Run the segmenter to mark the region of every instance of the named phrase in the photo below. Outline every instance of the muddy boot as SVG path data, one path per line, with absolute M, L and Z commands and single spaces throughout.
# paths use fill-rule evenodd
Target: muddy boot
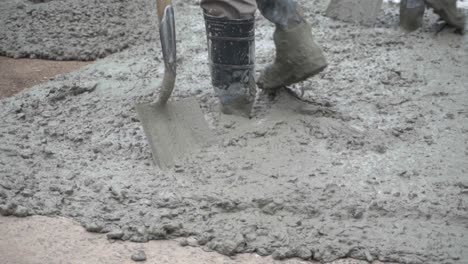
M 433 8 L 434 12 L 439 15 L 441 19 L 442 19 L 448 24 L 452 26 L 457 29 L 457 32 L 463 34 L 465 29 L 465 22 L 466 18 L 464 14 L 457 10 L 456 4 L 457 0 L 424 0 L 429 8 Z
M 291 0 L 264 0 L 266 1 L 257 0 L 257 5 L 264 16 L 276 24 L 276 30 L 274 34 L 274 40 L 276 47 L 276 57 L 274 63 L 266 68 L 260 77 L 258 84 L 259 88 L 263 89 L 268 92 L 272 92 L 279 88 L 299 82 L 311 77 L 322 71 L 326 68 L 327 63 L 321 49 L 315 42 L 311 31 L 311 27 L 304 19 L 298 10 L 297 4 Z
M 215 92 L 220 101 L 222 113 L 231 114 L 249 117 L 251 112 L 255 97 L 256 87 L 254 76 L 255 70 L 255 50 L 254 35 L 255 31 L 254 26 L 254 17 L 247 19 L 231 19 L 215 17 L 205 14 L 205 17 L 212 82 Z
M 425 9 L 425 5 L 424 0 L 402 0 L 400 4 L 400 27 L 408 31 L 412 31 L 416 30 L 422 26 Z

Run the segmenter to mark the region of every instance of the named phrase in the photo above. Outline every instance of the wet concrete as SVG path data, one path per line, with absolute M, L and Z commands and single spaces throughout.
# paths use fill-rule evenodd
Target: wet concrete
M 372 25 L 375 23 L 380 12 L 383 0 L 331 0 L 329 5 L 326 11 L 326 15 L 329 17 L 340 20 L 349 22 L 360 23 L 364 25 Z
M 221 115 L 210 83 L 202 15 L 194 1 L 178 5 L 179 53 L 179 78 L 174 100 L 195 96 L 220 143 L 188 156 L 167 173 L 153 167 L 149 146 L 134 108 L 134 104 L 154 101 L 164 68 L 156 42 L 143 43 L 99 61 L 80 71 L 63 76 L 18 95 L 0 101 L 0 213 L 5 216 L 58 215 L 74 218 L 90 231 L 110 234 L 109 238 L 138 242 L 185 237 L 181 243 L 219 252 L 226 255 L 254 252 L 279 259 L 297 257 L 307 260 L 329 261 L 345 257 L 406 263 L 463 263 L 467 258 L 468 202 L 466 177 L 468 169 L 468 112 L 466 39 L 447 30 L 435 36 L 433 24 L 438 17 L 428 12 L 422 29 L 407 35 L 398 29 L 398 7 L 384 7 L 375 28 L 365 28 L 332 20 L 323 16 L 328 1 L 303 3 L 318 43 L 323 49 L 330 66 L 314 78 L 290 88 L 311 102 L 305 105 L 284 92 L 274 99 L 259 94 L 255 107 L 254 118 L 250 120 Z M 259 18 L 257 32 L 257 68 L 261 69 L 275 57 L 272 42 L 273 25 Z
M 131 46 L 157 39 L 157 19 L 151 14 L 156 13 L 155 1 L 139 0 L 135 1 L 125 0 L 106 0 L 102 1 L 86 0 L 81 1 L 67 0 L 33 1 L 23 0 L 10 0 L 1 2 L 0 17 L 0 55 L 17 58 L 35 58 L 59 60 L 94 60 L 122 50 Z

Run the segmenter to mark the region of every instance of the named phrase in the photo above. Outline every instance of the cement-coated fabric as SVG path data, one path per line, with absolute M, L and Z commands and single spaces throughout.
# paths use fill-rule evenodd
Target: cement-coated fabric
M 456 5 L 457 0 L 424 0 L 427 6 L 434 9 L 434 12 L 438 14 L 444 21 L 453 26 L 463 31 L 465 27 L 465 15 L 458 11 Z
M 302 23 L 303 21 L 303 17 L 295 0 L 256 0 L 258 8 L 261 12 L 264 17 L 274 24 L 283 28 L 294 27 Z
M 243 19 L 252 17 L 254 15 L 257 8 L 256 1 L 254 0 L 201 0 L 201 6 L 205 11 L 208 14 L 212 16 L 230 19 Z
M 300 24 L 303 20 L 297 4 L 294 0 L 201 0 L 201 6 L 208 15 L 220 18 L 235 19 L 246 19 L 250 18 L 254 15 L 257 8 L 258 7 L 265 18 L 279 26 L 281 26 L 285 28 L 289 26 L 294 26 Z

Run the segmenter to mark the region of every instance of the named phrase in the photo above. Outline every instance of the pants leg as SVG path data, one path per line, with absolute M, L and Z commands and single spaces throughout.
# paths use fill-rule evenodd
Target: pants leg
M 303 22 L 304 20 L 302 14 L 296 1 L 292 0 L 256 0 L 259 9 L 264 17 L 277 26 L 284 28 L 286 28 L 290 26 L 294 26 Z
M 254 0 L 201 0 L 201 6 L 207 14 L 215 17 L 231 19 L 244 19 L 253 17 L 257 8 L 256 1 Z
M 252 17 L 255 13 L 257 6 L 265 18 L 279 26 L 286 27 L 291 24 L 297 24 L 302 22 L 302 16 L 299 11 L 297 4 L 294 0 L 201 0 L 201 6 L 207 14 L 217 17 L 231 19 L 243 19 Z

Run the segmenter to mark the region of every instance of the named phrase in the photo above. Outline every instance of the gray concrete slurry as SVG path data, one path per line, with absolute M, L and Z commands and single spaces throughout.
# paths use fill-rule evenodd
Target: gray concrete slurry
M 37 58 L 59 60 L 94 60 L 122 50 L 128 47 L 157 39 L 157 19 L 150 14 L 156 13 L 155 1 L 139 0 L 85 0 L 81 1 L 67 0 L 33 1 L 23 0 L 10 0 L 1 2 L 0 17 L 0 55 L 18 58 Z
M 138 103 L 155 101 L 164 67 L 157 41 L 143 42 L 92 64 L 77 72 L 67 74 L 15 96 L 0 100 L 0 214 L 17 216 L 58 215 L 73 218 L 92 232 L 107 233 L 108 238 L 138 242 L 184 237 L 182 243 L 229 255 L 252 252 L 280 259 L 298 257 L 307 260 L 329 261 L 345 257 L 406 263 L 464 263 L 468 256 L 468 181 L 468 134 L 467 47 L 465 38 L 445 31 L 435 35 L 433 24 L 437 17 L 429 13 L 422 29 L 410 34 L 403 33 L 396 27 L 398 7 L 384 6 L 375 28 L 362 27 L 333 20 L 323 16 L 328 1 L 301 1 L 317 41 L 323 48 L 330 66 L 317 76 L 291 88 L 311 103 L 301 103 L 285 92 L 272 100 L 260 94 L 255 106 L 255 117 L 250 120 L 220 115 L 216 99 L 210 85 L 203 20 L 195 0 L 177 4 L 179 47 L 179 72 L 174 101 L 195 95 L 219 143 L 181 159 L 172 171 L 164 172 L 153 166 L 149 147 L 134 107 Z M 257 68 L 261 69 L 274 59 L 274 51 L 271 37 L 274 27 L 259 17 L 257 28 Z M 1 2 L 2 9 L 13 1 Z

